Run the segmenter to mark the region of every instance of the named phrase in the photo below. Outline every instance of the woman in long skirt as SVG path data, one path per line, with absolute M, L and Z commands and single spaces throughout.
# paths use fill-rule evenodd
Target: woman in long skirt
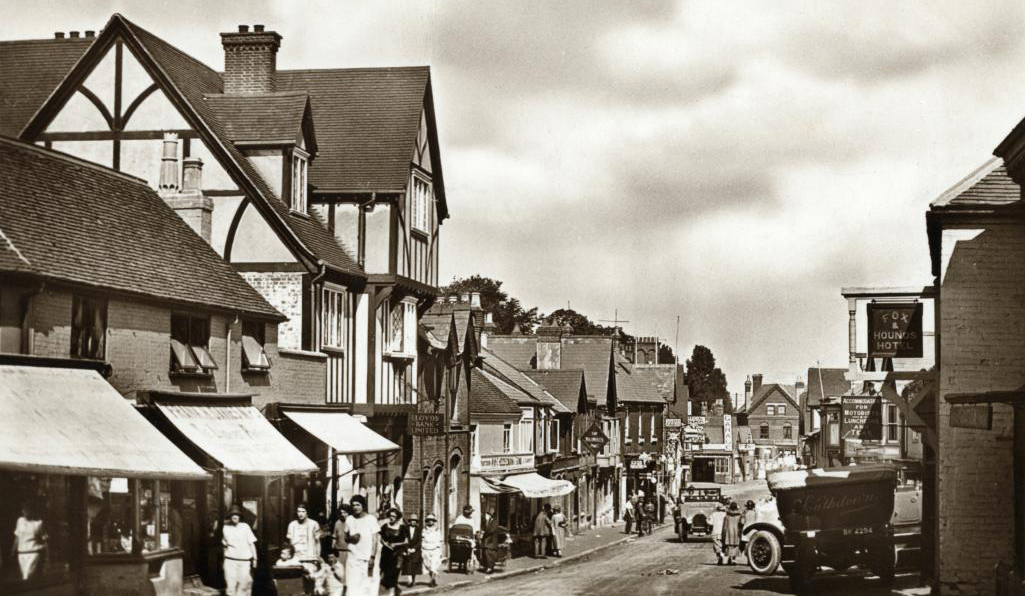
M 567 524 L 567 519 L 562 512 L 560 504 L 553 507 L 554 512 L 551 519 L 552 529 L 552 545 L 553 555 L 557 557 L 561 557 L 563 548 L 566 540 Z
M 422 572 L 422 558 L 421 549 L 422 529 L 419 523 L 419 519 L 416 514 L 412 514 L 407 519 L 410 537 L 407 543 L 405 552 L 402 558 L 401 573 L 410 577 L 409 581 L 407 585 L 411 588 L 415 583 L 416 576 Z
M 443 544 L 443 536 L 435 515 L 429 513 L 425 519 L 425 524 L 422 531 L 421 537 L 420 548 L 424 570 L 430 577 L 430 586 L 437 586 L 436 577 L 441 567 L 442 562 Z
M 399 594 L 398 580 L 401 568 L 401 560 L 409 538 L 408 528 L 402 521 L 400 512 L 392 507 L 388 512 L 387 520 L 382 524 L 380 532 L 381 548 L 380 568 L 381 572 L 381 586 L 387 588 L 389 596 Z

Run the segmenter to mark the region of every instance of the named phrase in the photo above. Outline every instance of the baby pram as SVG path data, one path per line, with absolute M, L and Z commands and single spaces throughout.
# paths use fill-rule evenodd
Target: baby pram
M 448 570 L 459 569 L 467 573 L 473 573 L 473 553 L 475 545 L 474 529 L 469 524 L 456 524 L 451 527 L 448 534 L 448 547 L 449 551 L 448 564 Z

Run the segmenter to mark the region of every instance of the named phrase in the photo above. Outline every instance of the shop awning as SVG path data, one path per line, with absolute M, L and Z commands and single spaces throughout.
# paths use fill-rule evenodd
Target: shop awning
M 349 414 L 342 412 L 295 411 L 283 410 L 284 414 L 309 433 L 342 455 L 386 452 L 401 449 L 398 445 L 377 433 Z
M 94 370 L 4 365 L 0 369 L 0 468 L 58 474 L 179 479 L 202 479 L 210 477 L 204 471 L 153 426 L 119 393 Z
M 519 492 L 519 491 L 513 488 L 501 486 L 491 482 L 488 479 L 481 477 L 480 490 L 480 494 L 501 494 Z
M 189 403 L 160 403 L 156 406 L 185 437 L 230 472 L 251 475 L 276 475 L 317 471 L 318 467 L 304 455 L 273 427 L 269 421 L 252 405 L 197 405 Z
M 534 472 L 510 475 L 501 480 L 496 481 L 499 485 L 515 489 L 530 498 L 547 498 L 563 496 L 573 491 L 575 487 L 571 482 L 564 480 L 553 480 L 542 476 Z

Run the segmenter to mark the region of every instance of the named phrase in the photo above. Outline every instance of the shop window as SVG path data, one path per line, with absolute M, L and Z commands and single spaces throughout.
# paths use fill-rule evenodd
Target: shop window
M 512 424 L 507 423 L 503 425 L 503 453 L 510 453 L 512 449 Z
M 105 356 L 105 341 L 107 326 L 107 301 L 103 299 L 76 295 L 73 299 L 71 326 L 71 344 L 70 353 L 71 357 L 76 358 L 103 360 Z
M 783 438 L 786 439 L 792 439 L 792 426 L 789 424 L 785 424 L 783 428 Z
M 202 374 L 210 374 L 218 367 L 208 349 L 210 330 L 210 323 L 209 318 L 176 314 L 172 314 L 171 321 L 171 350 L 172 372 Z
M 759 430 L 760 439 L 769 439 L 769 423 L 761 423 Z
M 159 481 L 116 478 L 89 477 L 87 481 L 87 517 L 88 554 L 116 554 L 147 553 L 172 548 L 172 533 L 175 542 L 179 541 L 180 523 L 172 520 L 170 493 L 161 493 Z
M 265 371 L 270 369 L 270 362 L 265 350 L 265 323 L 256 321 L 242 321 L 242 340 L 243 370 L 248 371 Z
M 53 475 L 0 472 L 0 512 L 0 529 L 2 536 L 0 543 L 0 555 L 3 563 L 0 567 L 0 593 L 13 593 L 18 591 L 18 586 L 63 579 L 67 574 L 77 550 L 72 543 L 71 521 L 79 514 L 77 508 L 73 508 L 72 487 L 66 477 Z
M 729 470 L 729 460 L 726 458 L 714 458 L 714 468 L 716 474 L 728 474 Z

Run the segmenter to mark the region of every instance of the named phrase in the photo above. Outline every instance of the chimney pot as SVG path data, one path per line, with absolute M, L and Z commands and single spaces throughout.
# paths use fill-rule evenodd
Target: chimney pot
M 470 301 L 470 293 L 468 292 L 463 292 L 459 297 L 459 301 L 463 303 L 469 303 Z
M 448 296 L 448 302 L 451 304 L 457 303 L 459 298 L 458 294 L 452 294 Z
M 185 192 L 192 192 L 197 193 L 201 192 L 202 186 L 202 171 L 203 163 L 201 159 L 197 157 L 188 157 L 183 160 L 183 177 L 182 190 Z
M 71 38 L 79 38 L 80 34 L 80 32 L 78 31 L 70 31 L 69 34 Z
M 178 166 L 178 135 L 174 132 L 165 132 L 163 138 L 163 149 L 161 161 L 161 166 L 158 189 L 162 193 L 176 193 L 179 189 Z
M 63 32 L 55 32 L 54 36 L 56 40 L 57 39 L 64 39 L 65 37 L 65 33 Z
M 260 33 L 264 32 L 265 28 L 265 26 L 261 24 L 257 24 L 253 26 L 253 31 L 256 33 Z
M 86 30 L 85 33 L 85 37 L 88 38 L 94 38 L 95 36 L 95 31 L 93 30 Z
M 238 32 L 241 33 L 248 33 L 249 31 L 249 26 L 247 25 L 239 25 L 238 28 Z
M 470 292 L 470 300 L 471 306 L 476 307 L 481 307 L 480 292 Z

